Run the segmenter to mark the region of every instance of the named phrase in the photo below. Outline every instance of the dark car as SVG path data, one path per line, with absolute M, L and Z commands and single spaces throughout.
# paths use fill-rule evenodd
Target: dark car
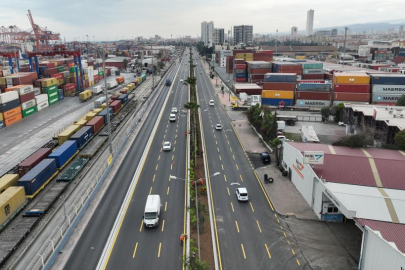
M 168 79 L 166 81 L 166 86 L 171 86 L 171 81 L 172 80 Z
M 271 158 L 269 153 L 268 152 L 264 152 L 260 154 L 261 156 L 262 162 L 265 163 L 269 163 L 270 165 L 271 161 Z

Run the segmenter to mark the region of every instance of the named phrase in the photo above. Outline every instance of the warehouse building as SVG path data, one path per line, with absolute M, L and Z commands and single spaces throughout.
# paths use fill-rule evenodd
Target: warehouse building
M 320 54 L 328 55 L 337 53 L 337 48 L 333 46 L 278 46 L 277 48 L 274 46 L 262 46 L 262 50 L 268 50 L 277 51 L 279 55 L 282 55 L 294 57 L 297 55 L 316 56 Z
M 397 133 L 405 128 L 405 107 L 397 106 L 367 105 L 361 104 L 344 103 L 343 121 L 346 125 L 346 134 L 357 134 L 361 128 L 366 127 L 371 128 L 375 133 L 375 139 L 384 144 L 394 144 L 394 140 L 396 133 Z
M 400 269 L 405 267 L 405 185 L 404 177 L 405 173 L 405 152 L 399 151 L 371 148 L 372 149 L 354 149 L 321 144 L 297 143 L 289 142 L 283 144 L 283 167 L 288 173 L 289 178 L 320 220 L 342 222 L 351 219 L 359 228 L 363 236 L 362 247 L 360 253 L 359 269 Z
M 127 61 L 127 63 L 131 62 L 131 58 L 129 57 L 112 57 L 114 58 L 110 58 L 105 61 L 105 66 L 114 67 L 121 68 L 119 69 L 124 69 L 125 67 L 124 63 L 124 59 L 128 60 Z

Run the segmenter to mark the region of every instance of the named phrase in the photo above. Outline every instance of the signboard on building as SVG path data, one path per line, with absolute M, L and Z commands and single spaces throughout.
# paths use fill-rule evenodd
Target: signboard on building
M 323 164 L 324 162 L 324 152 L 322 151 L 304 151 L 304 160 L 303 158 L 304 164 Z

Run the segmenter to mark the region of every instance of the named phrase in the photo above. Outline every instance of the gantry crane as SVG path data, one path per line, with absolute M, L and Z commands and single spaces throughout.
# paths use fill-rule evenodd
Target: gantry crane
M 45 51 L 51 51 L 51 49 L 48 45 L 49 40 L 60 40 L 60 34 L 58 33 L 53 33 L 53 32 L 43 28 L 36 24 L 35 24 L 31 13 L 29 9 L 27 15 L 31 24 L 32 28 L 32 32 L 35 38 L 36 47 L 36 51 L 40 52 Z M 41 44 L 44 43 L 46 44 Z

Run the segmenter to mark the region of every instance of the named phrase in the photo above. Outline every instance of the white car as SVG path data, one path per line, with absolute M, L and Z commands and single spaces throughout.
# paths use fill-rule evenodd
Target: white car
M 182 80 L 181 78 L 180 83 L 183 83 L 183 79 Z
M 216 124 L 215 129 L 218 130 L 222 130 L 222 125 L 220 124 Z
M 248 193 L 246 188 L 242 187 L 236 189 L 236 194 L 238 201 L 248 201 Z
M 171 111 L 171 113 L 177 113 L 178 111 L 177 107 L 173 107 Z
M 170 151 L 171 149 L 171 142 L 170 141 L 166 141 L 165 143 L 164 141 L 163 147 L 163 151 Z
M 214 100 L 210 100 L 209 102 L 209 106 L 214 106 Z
M 287 138 L 283 135 L 278 135 L 277 138 L 281 141 L 285 141 L 286 139 Z

